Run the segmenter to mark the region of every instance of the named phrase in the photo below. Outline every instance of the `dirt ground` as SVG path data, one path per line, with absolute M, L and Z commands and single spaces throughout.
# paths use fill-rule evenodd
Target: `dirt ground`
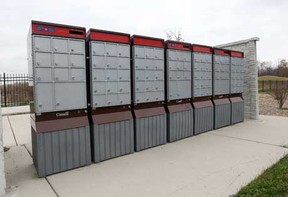
M 259 93 L 259 106 L 260 114 L 265 115 L 270 115 L 283 116 L 287 116 L 288 118 L 288 98 L 286 101 L 283 107 L 285 109 L 280 110 L 278 107 L 278 105 L 277 101 L 272 98 L 269 94 L 265 93 Z

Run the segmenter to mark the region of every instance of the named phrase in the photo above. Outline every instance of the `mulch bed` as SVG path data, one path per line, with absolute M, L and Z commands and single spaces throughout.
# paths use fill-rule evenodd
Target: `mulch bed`
M 280 110 L 278 107 L 278 105 L 277 101 L 273 99 L 273 97 L 266 93 L 259 93 L 259 110 L 261 115 L 268 115 L 283 116 L 287 116 L 288 118 L 288 98 L 286 101 L 283 107 L 285 109 Z

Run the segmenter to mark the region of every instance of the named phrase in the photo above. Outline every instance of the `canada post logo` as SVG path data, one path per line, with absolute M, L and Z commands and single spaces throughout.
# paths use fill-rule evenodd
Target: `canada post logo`
M 37 26 L 36 25 L 36 29 L 39 31 L 53 32 L 55 32 L 55 28 L 53 27 Z
M 175 43 L 169 43 L 169 46 L 172 47 L 176 47 L 177 44 Z

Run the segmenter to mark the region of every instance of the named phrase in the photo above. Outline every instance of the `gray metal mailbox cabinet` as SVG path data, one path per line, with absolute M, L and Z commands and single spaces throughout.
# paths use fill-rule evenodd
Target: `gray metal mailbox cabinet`
M 132 58 L 133 62 L 132 67 L 132 95 L 133 109 L 135 117 L 135 150 L 138 151 L 162 144 L 166 143 L 167 139 L 166 120 L 166 113 L 163 105 L 164 103 L 164 39 L 153 38 L 135 35 L 132 38 Z
M 228 99 L 230 92 L 230 84 L 231 80 L 230 79 L 231 74 L 230 68 L 231 70 L 230 57 L 230 52 L 229 50 L 214 48 L 213 51 L 213 91 L 214 113 L 214 128 L 216 129 L 222 127 L 227 126 L 231 124 L 231 104 L 229 98 Z
M 193 136 L 193 109 L 191 103 L 192 92 L 191 84 L 191 74 L 192 76 L 191 67 L 191 55 L 190 44 L 181 42 L 171 41 L 166 41 L 166 48 L 165 46 L 166 58 L 165 70 L 166 78 L 166 96 L 165 94 L 166 100 L 167 122 L 167 131 L 168 129 L 167 138 L 169 142 L 171 142 L 188 137 Z
M 230 92 L 231 112 L 231 124 L 233 124 L 238 123 L 244 121 L 244 101 L 242 93 L 243 93 L 244 81 L 244 53 L 242 52 L 234 51 L 230 51 L 231 61 L 231 71 Z
M 131 109 L 131 90 L 130 39 L 130 35 L 122 33 L 94 29 L 90 29 L 87 35 L 87 46 L 89 53 L 89 62 L 88 66 L 89 74 L 89 90 L 88 103 L 90 104 L 91 116 L 90 120 L 91 125 L 92 159 L 94 162 L 98 162 L 134 152 L 134 138 L 133 119 Z
M 192 102 L 194 109 L 194 133 L 199 134 L 213 129 L 214 121 L 214 107 L 212 101 L 212 86 L 213 82 L 212 81 L 213 71 L 212 67 L 213 51 L 212 47 L 195 44 L 191 45 L 192 57 L 192 98 L 193 98 Z
M 85 56 L 85 28 L 56 24 L 42 22 L 36 21 L 32 21 L 31 27 L 28 36 L 28 56 L 29 74 L 32 79 L 33 87 L 33 96 L 35 113 L 31 115 L 31 125 L 32 141 L 33 159 L 37 172 L 40 177 L 70 169 L 90 164 L 91 162 L 89 125 L 87 113 Z

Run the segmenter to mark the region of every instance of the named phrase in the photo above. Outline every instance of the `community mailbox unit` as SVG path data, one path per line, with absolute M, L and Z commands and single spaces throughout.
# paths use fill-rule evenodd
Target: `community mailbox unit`
M 188 137 L 193 135 L 193 109 L 191 103 L 192 91 L 191 84 L 191 57 L 190 44 L 181 42 L 171 41 L 166 41 L 166 63 L 165 67 L 166 81 L 166 92 L 165 99 L 167 104 L 166 108 L 167 112 L 167 126 L 168 132 L 167 138 L 169 142 L 172 142 L 184 138 Z
M 32 148 L 33 156 L 33 161 L 40 177 L 70 169 L 90 164 L 91 162 L 90 137 L 89 125 L 87 113 L 85 65 L 85 39 L 86 35 L 85 28 L 33 21 L 31 27 L 28 37 L 28 54 L 29 74 L 33 79 L 33 95 L 35 112 L 31 117 Z
M 133 61 L 132 68 L 132 77 L 133 81 L 132 88 L 132 99 L 135 118 L 135 150 L 138 151 L 166 143 L 167 139 L 166 120 L 166 116 L 165 109 L 163 105 L 164 101 L 164 39 L 153 38 L 135 35 L 132 38 L 132 57 Z
M 233 124 L 244 121 L 244 100 L 242 95 L 243 91 L 244 81 L 244 53 L 235 51 L 230 51 L 231 61 L 231 73 L 230 92 L 231 112 L 231 124 Z
M 214 123 L 214 113 L 213 109 L 214 109 L 212 101 L 212 75 L 213 77 L 212 68 L 212 59 L 213 51 L 212 47 L 200 45 L 193 44 L 191 47 L 192 53 L 192 94 L 193 102 L 192 102 L 194 109 L 194 133 L 199 134 L 213 129 Z
M 38 174 L 41 177 L 79 167 L 106 160 L 170 142 L 243 121 L 244 117 L 243 82 L 244 78 L 244 53 L 175 41 L 165 41 L 161 39 L 135 35 L 131 39 L 129 34 L 95 29 L 90 29 L 86 36 L 86 28 L 37 21 L 33 21 L 28 35 L 28 65 L 33 91 L 34 112 L 31 116 L 31 127 L 33 160 Z
M 231 123 L 231 106 L 229 98 L 230 90 L 230 52 L 229 50 L 214 48 L 213 51 L 213 91 L 214 113 L 214 127 L 215 129 L 230 125 Z
M 92 29 L 90 29 L 87 35 L 87 48 L 89 52 L 89 66 L 88 70 L 90 71 L 88 77 L 90 79 L 88 101 L 91 108 L 91 118 L 90 120 L 91 126 L 92 158 L 94 162 L 98 162 L 134 152 L 134 135 L 133 118 L 130 106 L 131 106 L 131 88 L 130 65 L 130 35 L 122 33 Z

